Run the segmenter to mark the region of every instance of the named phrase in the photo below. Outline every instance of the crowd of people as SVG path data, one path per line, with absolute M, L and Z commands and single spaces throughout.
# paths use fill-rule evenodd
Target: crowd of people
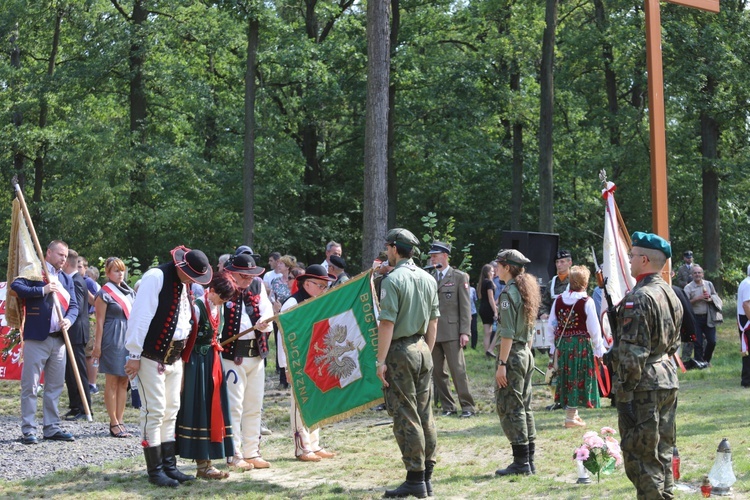
M 626 471 L 641 497 L 664 496 L 674 487 L 670 468 L 678 385 L 673 358 L 681 338 L 693 341 L 696 367 L 710 366 L 722 307 L 716 291 L 687 251 L 672 288 L 658 274 L 671 254 L 671 245 L 656 235 L 637 232 L 632 236 L 631 273 L 637 284 L 617 307 L 612 339 L 601 331 L 600 304 L 587 293 L 591 272 L 584 266 L 574 266 L 569 250 L 556 252 L 556 273 L 542 291 L 536 278 L 525 271 L 530 261 L 519 250 L 504 250 L 482 267 L 475 291 L 467 274 L 450 265 L 451 244 L 434 240 L 429 251 L 429 266 L 422 270 L 411 258 L 419 240 L 405 228 L 387 232 L 385 252 L 375 261 L 373 279 L 380 305 L 376 370 L 384 386 L 385 408 L 393 418 L 393 429 L 407 473 L 405 482 L 385 497 L 431 496 L 437 436 L 432 406 L 438 406 L 443 417 L 473 418 L 476 411 L 466 372 L 465 348 L 478 346 L 477 314 L 482 322 L 484 354 L 496 361 L 495 405 L 502 429 L 512 448 L 513 463 L 495 473 L 499 476 L 534 474 L 536 430 L 531 403 L 534 329 L 543 323 L 553 372 L 557 377 L 553 408 L 565 409 L 564 428 L 586 427 L 578 409 L 600 407 L 600 395 L 595 374 L 607 350 L 610 354 Z M 98 372 L 105 374 L 104 400 L 112 438 L 131 438 L 123 420 L 129 384 L 141 394 L 140 430 L 149 481 L 158 486 L 175 486 L 195 478 L 178 470 L 176 456 L 197 461 L 197 477 L 213 480 L 229 477 L 211 461 L 225 460 L 228 469 L 240 472 L 272 466 L 261 456 L 262 414 L 269 338 L 275 339 L 279 387 L 289 388 L 287 361 L 273 317 L 349 279 L 340 243 L 328 243 L 324 262 L 304 267 L 293 255 L 269 254 L 270 272 L 257 264 L 260 257 L 246 245 L 220 257 L 215 268 L 202 251 L 179 246 L 171 251 L 171 260 L 147 271 L 132 289 L 126 281 L 127 269 L 122 259 L 113 256 L 104 262 L 105 282 L 99 287 L 98 270 L 59 239 L 48 244 L 45 262 L 47 279 L 16 279 L 10 286 L 25 301 L 24 360 L 21 389 L 22 443 L 37 444 L 36 401 L 41 372 L 45 372 L 43 439 L 72 442 L 75 437 L 61 429 L 58 403 L 65 381 L 71 406 L 64 418 L 75 421 L 89 415 Z M 318 462 L 336 456 L 321 446 L 319 429 L 306 429 L 292 397 L 290 415 L 295 458 L 303 462 Z M 750 265 L 747 278 L 739 287 L 737 313 L 741 330 L 750 316 Z M 750 386 L 750 357 L 743 358 L 742 386 Z M 62 330 L 69 333 L 74 359 L 66 361 Z M 657 415 L 652 427 L 641 425 L 646 415 Z M 743 348 L 750 346 L 743 332 Z M 77 384 L 73 366 L 83 384 Z

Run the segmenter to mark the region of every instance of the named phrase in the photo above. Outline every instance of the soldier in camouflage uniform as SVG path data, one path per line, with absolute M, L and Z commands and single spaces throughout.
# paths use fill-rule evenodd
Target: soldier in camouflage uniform
M 380 300 L 381 309 L 378 336 L 377 374 L 383 383 L 386 407 L 393 420 L 393 431 L 402 454 L 402 459 L 407 470 L 406 481 L 396 489 L 385 491 L 385 498 L 413 496 L 421 499 L 432 495 L 431 475 L 435 464 L 436 429 L 431 408 L 432 393 L 431 382 L 433 367 L 431 352 L 435 342 L 439 309 L 436 282 L 430 275 L 415 265 L 411 258 L 414 248 L 420 241 L 408 230 L 397 228 L 389 231 L 386 236 L 389 265 L 396 267 L 382 281 Z
M 534 276 L 524 272 L 524 266 L 531 262 L 517 250 L 503 250 L 497 256 L 499 278 L 507 284 L 499 298 L 498 335 L 500 339 L 497 357 L 496 386 L 496 407 L 503 431 L 512 446 L 514 462 L 506 468 L 495 471 L 497 476 L 518 475 L 527 475 L 535 472 L 534 461 L 536 431 L 533 413 L 531 409 L 532 386 L 531 381 L 534 365 L 534 359 L 531 349 L 533 329 L 540 302 L 539 286 Z
M 673 498 L 672 452 L 676 439 L 675 417 L 677 402 L 678 381 L 675 366 L 669 358 L 678 350 L 683 311 L 682 305 L 670 287 L 659 274 L 671 252 L 671 246 L 659 236 L 649 233 L 637 232 L 632 235 L 631 275 L 636 278 L 636 286 L 620 303 L 614 349 L 614 366 L 618 377 L 615 387 L 624 462 L 626 474 L 636 488 L 638 498 Z

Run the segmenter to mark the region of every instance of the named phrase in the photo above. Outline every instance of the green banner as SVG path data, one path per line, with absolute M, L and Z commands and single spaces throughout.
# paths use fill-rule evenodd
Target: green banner
M 377 324 L 374 311 L 370 270 L 314 298 L 310 299 L 279 315 L 278 323 L 290 370 L 293 395 L 297 403 L 302 420 L 307 427 L 312 428 L 343 419 L 382 402 L 382 384 L 376 373 L 375 363 L 377 355 Z

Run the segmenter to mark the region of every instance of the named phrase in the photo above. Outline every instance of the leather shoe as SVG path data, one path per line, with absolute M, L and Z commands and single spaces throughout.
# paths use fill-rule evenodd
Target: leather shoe
M 78 413 L 70 414 L 66 414 L 65 419 L 67 421 L 76 421 L 85 419 L 86 417 L 85 413 L 81 412 L 76 412 Z
M 322 458 L 314 453 L 310 452 L 299 456 L 297 456 L 297 460 L 303 461 L 306 462 L 318 462 L 322 460 Z
M 56 433 L 50 436 L 44 436 L 44 440 L 64 441 L 71 442 L 75 441 L 75 440 L 72 434 L 60 430 Z
M 476 414 L 472 411 L 462 411 L 460 418 L 469 418 L 474 416 Z
M 242 458 L 247 463 L 253 465 L 254 469 L 259 469 L 270 468 L 270 463 L 259 456 L 254 458 Z
M 314 454 L 323 459 L 329 459 L 335 457 L 335 453 L 330 452 L 324 449 L 322 449 L 315 452 L 314 453 Z
M 25 445 L 38 444 L 38 440 L 36 436 L 32 433 L 24 433 L 22 439 L 22 443 Z
M 456 415 L 457 412 L 454 410 L 444 410 L 441 415 L 445 417 L 449 416 Z

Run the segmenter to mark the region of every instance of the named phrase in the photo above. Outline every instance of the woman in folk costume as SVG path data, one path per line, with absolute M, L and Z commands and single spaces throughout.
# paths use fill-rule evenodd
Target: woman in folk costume
M 184 386 L 181 396 L 181 404 L 176 427 L 178 453 L 181 457 L 197 460 L 197 477 L 207 479 L 225 479 L 229 474 L 218 470 L 211 465 L 211 459 L 222 459 L 233 456 L 234 452 L 231 430 L 226 384 L 219 355 L 221 348 L 218 342 L 218 337 L 223 321 L 223 304 L 235 296 L 237 292 L 235 282 L 227 272 L 220 272 L 213 277 L 204 296 L 195 300 L 194 305 L 198 319 L 197 337 L 189 359 L 184 367 Z
M 99 372 L 104 373 L 106 384 L 104 394 L 105 405 L 110 421 L 110 436 L 120 438 L 133 437 L 124 427 L 123 418 L 127 395 L 128 380 L 124 367 L 129 354 L 125 346 L 125 337 L 128 321 L 134 298 L 134 292 L 124 280 L 127 268 L 121 259 L 114 257 L 106 259 L 105 270 L 108 281 L 96 294 L 94 305 L 96 320 L 95 342 L 91 358 L 99 360 Z
M 567 409 L 564 424 L 566 428 L 584 427 L 585 423 L 578 414 L 578 407 L 596 408 L 600 406 L 599 392 L 597 383 L 594 358 L 602 358 L 605 348 L 602 338 L 601 329 L 594 302 L 586 293 L 590 272 L 585 266 L 575 266 L 570 269 L 569 282 L 569 289 L 556 298 L 551 309 L 546 334 L 551 343 L 550 354 L 554 360 L 553 364 L 557 366 L 557 381 L 555 402 Z

